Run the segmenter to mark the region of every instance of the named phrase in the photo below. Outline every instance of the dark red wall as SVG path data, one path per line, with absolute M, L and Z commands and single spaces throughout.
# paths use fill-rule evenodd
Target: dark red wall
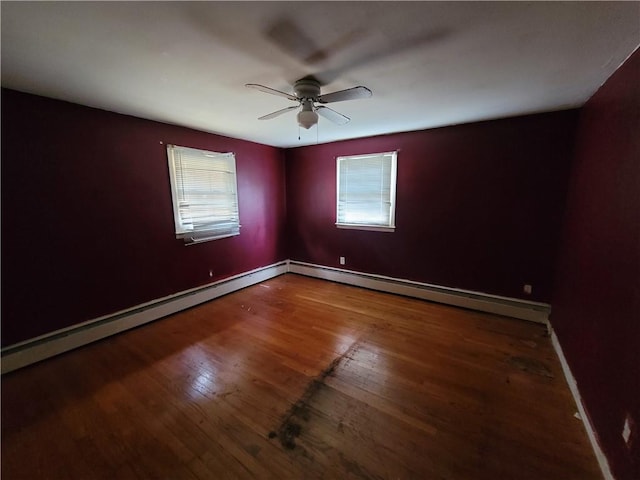
M 388 135 L 287 150 L 287 192 L 290 259 L 338 267 L 340 255 L 346 257 L 345 268 L 446 286 L 540 301 L 550 301 L 557 243 L 562 216 L 578 111 L 573 110 L 413 132 Z M 335 225 L 335 156 L 379 152 L 399 149 L 397 188 L 396 231 L 392 233 L 337 229 Z M 527 297 L 522 290 L 524 283 L 533 284 L 533 294 Z
M 636 436 L 632 449 L 628 451 L 621 436 L 626 412 L 634 415 L 636 426 L 640 427 L 640 53 L 636 53 L 608 80 L 583 108 L 578 131 L 576 154 L 568 198 L 568 205 L 551 320 L 603 448 L 618 479 L 640 479 L 640 438 Z
M 637 51 L 581 110 L 577 140 L 578 111 L 566 111 L 347 141 L 281 151 L 275 148 L 2 89 L 2 346 L 10 344 L 288 258 L 337 267 L 339 256 L 346 256 L 348 269 L 508 296 L 550 302 L 556 269 L 552 322 L 601 442 L 618 479 L 640 478 L 638 434 L 630 451 L 624 446 L 620 431 L 627 411 L 640 423 L 640 59 Z M 236 153 L 242 229 L 240 236 L 186 247 L 174 237 L 165 143 Z M 335 156 L 399 149 L 396 233 L 343 230 L 335 228 Z M 564 217 L 564 236 L 557 263 L 556 246 Z M 533 284 L 533 296 L 522 294 L 523 283 Z M 571 167 L 568 208 L 565 218 L 565 197 Z
M 287 258 L 283 233 L 286 218 L 284 157 L 280 149 L 7 90 L 2 90 L 2 345 L 8 345 L 45 333 L 279 261 Z M 169 143 L 217 151 L 234 151 L 237 161 L 241 231 L 240 236 L 189 246 L 175 238 L 165 145 Z

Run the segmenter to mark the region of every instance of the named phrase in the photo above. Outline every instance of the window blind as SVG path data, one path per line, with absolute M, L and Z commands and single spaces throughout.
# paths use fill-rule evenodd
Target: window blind
M 388 230 L 395 228 L 395 197 L 397 152 L 387 152 L 382 153 L 354 156 L 337 157 L 337 226 L 346 226 L 377 227 Z
M 167 145 L 167 151 L 171 181 L 175 229 L 176 236 L 188 242 L 195 242 L 220 238 L 240 234 L 235 157 L 233 153 L 219 153 L 171 145 Z

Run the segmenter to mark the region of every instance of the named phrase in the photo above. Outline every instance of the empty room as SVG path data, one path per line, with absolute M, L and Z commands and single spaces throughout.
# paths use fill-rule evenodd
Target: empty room
M 640 479 L 640 2 L 1 2 L 1 475 L 4 479 L 580 479 Z

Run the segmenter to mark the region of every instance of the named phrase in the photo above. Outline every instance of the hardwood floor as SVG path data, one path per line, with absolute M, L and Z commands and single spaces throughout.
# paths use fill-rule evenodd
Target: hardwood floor
M 2 479 L 224 479 L 228 478 L 293 479 L 587 479 L 602 478 L 581 422 L 574 417 L 575 407 L 544 326 L 288 274 L 184 312 L 26 368 L 2 377 Z

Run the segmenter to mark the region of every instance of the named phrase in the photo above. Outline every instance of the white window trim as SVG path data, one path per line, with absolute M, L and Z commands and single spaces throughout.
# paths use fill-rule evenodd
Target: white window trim
M 337 223 L 334 224 L 338 227 L 336 228 L 345 229 L 361 230 L 370 231 L 393 232 L 395 231 L 395 226 L 365 225 L 367 224 L 355 224 Z
M 394 232 L 396 227 L 395 222 L 396 199 L 397 177 L 397 151 L 390 151 L 388 152 L 383 152 L 359 155 L 341 156 L 336 158 L 336 227 L 342 229 L 348 229 L 385 232 Z M 356 159 L 367 158 L 380 155 L 392 155 L 390 178 L 390 201 L 391 203 L 389 225 L 367 224 L 339 222 L 340 190 L 340 162 L 345 159 Z
M 176 238 L 184 240 L 185 244 L 189 245 L 226 238 L 239 235 L 240 230 L 237 180 L 237 171 L 234 153 L 223 153 L 173 145 L 167 145 L 167 157 L 169 170 L 175 231 Z M 177 169 L 175 152 L 181 152 L 179 151 L 189 152 L 196 155 L 201 155 L 209 157 L 222 156 L 226 156 L 231 158 L 233 167 L 233 189 L 235 196 L 237 219 L 237 231 L 228 233 L 215 234 L 213 229 L 208 229 L 186 230 L 179 212 L 179 198 L 180 196 L 177 185 Z

